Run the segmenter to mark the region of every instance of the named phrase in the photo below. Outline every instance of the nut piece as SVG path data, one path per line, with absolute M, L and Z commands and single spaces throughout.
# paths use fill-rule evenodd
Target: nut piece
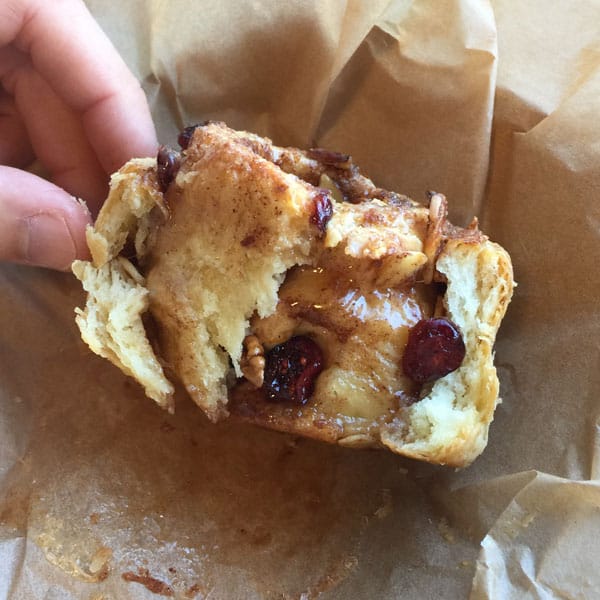
M 264 379 L 264 372 L 265 364 L 264 351 L 263 347 L 258 339 L 255 335 L 248 335 L 243 341 L 244 351 L 241 358 L 240 365 L 243 374 L 248 381 L 258 388 L 262 387 Z
M 444 195 L 434 192 L 429 192 L 430 201 L 429 208 L 429 220 L 426 237 L 424 244 L 424 252 L 428 260 L 423 272 L 424 283 L 428 284 L 433 281 L 436 262 L 442 246 L 443 236 L 443 230 L 446 220 L 448 210 L 447 205 L 447 201 Z

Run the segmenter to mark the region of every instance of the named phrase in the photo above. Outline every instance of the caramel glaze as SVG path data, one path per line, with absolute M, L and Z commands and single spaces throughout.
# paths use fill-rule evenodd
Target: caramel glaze
M 311 336 L 323 350 L 325 367 L 317 380 L 313 396 L 304 407 L 267 403 L 261 391 L 242 379 L 231 391 L 230 407 L 233 415 L 241 415 L 247 421 L 328 441 L 334 441 L 353 435 L 365 435 L 372 438 L 381 424 L 397 416 L 400 410 L 417 399 L 419 388 L 402 373 L 401 361 L 409 330 L 416 322 L 433 314 L 436 298 L 435 287 L 408 281 L 403 287 L 382 289 L 375 286 L 376 261 L 352 260 L 334 250 L 327 250 L 315 266 L 298 266 L 289 271 L 279 293 L 280 300 L 274 314 L 262 319 L 257 316 L 251 321 L 251 328 L 266 350 L 296 335 Z

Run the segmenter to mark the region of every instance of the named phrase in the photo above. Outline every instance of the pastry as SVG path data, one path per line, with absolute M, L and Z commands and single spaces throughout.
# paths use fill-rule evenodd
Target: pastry
M 179 136 L 181 153 L 162 146 L 156 158 L 133 159 L 112 177 L 110 192 L 94 226 L 86 233 L 93 261 L 76 261 L 72 268 L 88 293 L 86 307 L 75 312 L 82 336 L 91 349 L 134 377 L 160 406 L 173 411 L 174 381 L 180 384 L 211 420 L 234 418 L 265 427 L 352 447 L 384 447 L 408 457 L 459 467 L 467 465 L 484 449 L 498 396 L 498 381 L 493 362 L 493 343 L 513 291 L 512 265 L 507 252 L 479 231 L 476 220 L 464 229 L 448 223 L 446 198 L 441 194 L 429 192 L 427 206 L 380 188 L 363 175 L 348 155 L 317 148 L 306 151 L 274 146 L 270 140 L 214 121 L 185 129 Z

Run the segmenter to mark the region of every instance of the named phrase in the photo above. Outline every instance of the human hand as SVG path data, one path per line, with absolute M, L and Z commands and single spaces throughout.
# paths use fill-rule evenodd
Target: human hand
M 84 199 L 94 214 L 106 196 L 108 176 L 133 156 L 150 156 L 157 152 L 156 136 L 149 109 L 141 87 L 81 0 L 1 0 L 0 5 L 0 259 L 66 270 L 74 259 L 88 257 L 84 228 L 92 220 L 89 212 L 73 196 Z M 20 169 L 30 165 L 36 157 L 48 172 L 50 182 Z

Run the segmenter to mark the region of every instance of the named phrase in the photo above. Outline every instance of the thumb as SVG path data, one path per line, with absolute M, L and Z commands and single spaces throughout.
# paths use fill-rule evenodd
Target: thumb
M 26 172 L 9 167 L 0 167 L 0 261 L 9 261 L 67 271 L 74 259 L 89 257 L 85 236 L 86 225 L 91 222 L 91 216 L 84 206 L 62 189 L 41 178 Z

